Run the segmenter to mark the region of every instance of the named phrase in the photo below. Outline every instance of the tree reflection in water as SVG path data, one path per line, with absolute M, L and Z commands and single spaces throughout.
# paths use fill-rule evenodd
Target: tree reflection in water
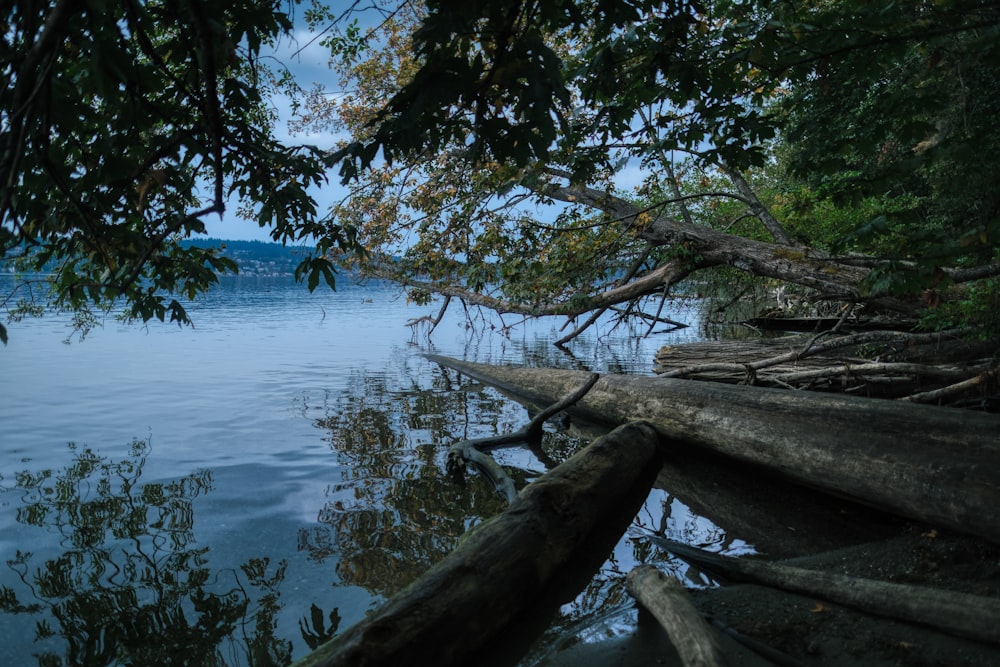
M 327 500 L 319 513 L 319 521 L 332 529 L 333 538 L 319 530 L 300 535 L 300 547 L 317 560 L 337 554 L 337 575 L 343 584 L 360 586 L 385 598 L 400 590 L 453 549 L 461 535 L 472 526 L 502 510 L 505 504 L 489 483 L 477 476 L 469 477 L 465 484 L 456 484 L 445 472 L 446 447 L 456 440 L 516 428 L 522 412 L 498 396 L 471 390 L 443 372 L 435 372 L 428 388 L 426 380 L 399 385 L 400 375 L 359 374 L 352 377 L 348 388 L 316 424 L 328 432 L 330 444 L 344 463 L 341 478 L 327 489 Z M 514 469 L 515 480 L 524 483 L 525 473 Z
M 46 531 L 36 555 L 21 550 L 10 560 L 0 588 L 0 608 L 10 628 L 34 626 L 34 654 L 39 665 L 287 665 L 292 659 L 294 633 L 311 649 L 338 634 L 342 616 L 356 618 L 362 610 L 343 604 L 375 604 L 399 591 L 453 549 L 469 528 L 504 509 L 504 501 L 481 475 L 468 475 L 460 485 L 444 472 L 448 446 L 455 441 L 513 431 L 529 419 L 524 408 L 460 375 L 435 367 L 405 367 L 387 373 L 356 373 L 316 421 L 337 460 L 325 496 L 316 499 L 317 522 L 300 527 L 297 545 L 275 546 L 272 553 L 211 565 L 208 546 L 194 541 L 195 500 L 213 490 L 212 472 L 203 470 L 164 483 L 140 480 L 150 445 L 134 441 L 130 455 L 115 463 L 88 449 L 71 447 L 72 464 L 58 471 L 22 472 L 6 495 L 19 494 L 20 546 L 36 541 L 31 531 Z M 666 556 L 626 537 L 617 545 L 592 581 L 565 606 L 547 634 L 553 642 L 590 619 L 630 603 L 624 591 L 624 574 L 638 562 L 662 561 Z M 576 451 L 586 440 L 549 430 L 538 449 L 497 454 L 519 488 Z M 336 572 L 308 580 L 307 592 L 281 594 L 287 563 L 273 556 L 295 547 L 311 561 L 332 564 Z M 672 502 L 666 494 L 652 495 L 636 522 L 648 530 L 687 529 L 687 523 L 658 505 Z M 326 609 L 310 598 L 312 587 L 363 588 L 375 598 L 326 592 Z
M 150 444 L 134 440 L 128 459 L 116 462 L 71 444 L 73 463 L 61 471 L 21 472 L 16 478 L 16 489 L 23 492 L 17 522 L 58 534 L 62 552 L 42 562 L 31 553 L 19 550 L 6 564 L 17 575 L 11 586 L 0 586 L 0 611 L 9 614 L 30 614 L 34 621 L 38 665 L 222 665 L 227 664 L 284 665 L 291 660 L 291 642 L 274 637 L 275 616 L 280 608 L 278 588 L 284 577 L 285 563 L 272 564 L 266 557 L 247 561 L 239 570 L 211 570 L 206 547 L 195 544 L 193 500 L 212 489 L 212 471 L 202 470 L 169 482 L 139 482 Z
M 355 374 L 342 395 L 326 403 L 325 415 L 314 422 L 324 431 L 343 466 L 340 479 L 329 486 L 318 520 L 330 530 L 301 531 L 299 548 L 315 560 L 334 559 L 340 584 L 360 586 L 384 598 L 394 595 L 452 550 L 470 527 L 503 510 L 506 505 L 489 482 L 479 475 L 468 475 L 461 486 L 445 473 L 446 450 L 455 441 L 514 431 L 530 419 L 524 408 L 462 375 L 435 366 L 429 380 L 425 370 L 416 372 L 408 385 L 405 372 Z M 639 563 L 652 563 L 686 577 L 688 568 L 648 542 L 625 535 L 607 556 L 606 561 L 572 601 L 567 599 L 532 653 L 543 652 L 622 610 L 634 610 L 634 604 L 625 591 L 625 574 Z M 632 526 L 724 551 L 734 546 L 707 520 L 694 516 L 664 490 L 653 490 Z M 547 428 L 541 445 L 527 454 L 516 454 L 504 467 L 519 488 L 574 453 L 596 434 L 583 439 Z M 706 580 L 691 580 L 691 585 L 708 585 Z M 672 516 L 673 506 L 684 510 Z

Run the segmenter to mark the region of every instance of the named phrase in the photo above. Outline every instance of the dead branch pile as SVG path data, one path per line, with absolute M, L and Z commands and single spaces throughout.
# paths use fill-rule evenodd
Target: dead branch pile
M 662 347 L 655 356 L 654 372 L 663 377 L 678 377 L 727 383 L 836 392 L 991 410 L 1000 409 L 1000 368 L 996 341 L 969 341 L 958 332 L 914 333 L 891 331 L 874 331 L 845 335 L 827 333 L 741 340 L 712 341 Z

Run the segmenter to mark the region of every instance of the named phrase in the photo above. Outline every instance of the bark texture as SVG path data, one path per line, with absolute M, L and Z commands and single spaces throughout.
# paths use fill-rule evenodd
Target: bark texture
M 1000 543 L 1000 521 L 995 508 L 1000 507 L 1000 417 L 984 413 L 853 397 L 640 376 L 605 375 L 569 413 L 612 426 L 635 420 L 648 420 L 666 441 L 681 441 L 764 467 L 789 479 L 913 519 L 968 532 Z M 589 377 L 585 371 L 518 368 L 469 363 L 432 355 L 432 360 L 458 370 L 520 398 L 544 405 L 572 390 Z

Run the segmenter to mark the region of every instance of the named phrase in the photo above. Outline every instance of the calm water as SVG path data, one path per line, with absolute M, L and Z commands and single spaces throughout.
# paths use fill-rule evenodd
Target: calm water
M 341 284 L 338 292 L 309 291 L 285 278 L 233 278 L 191 307 L 195 328 L 123 326 L 112 320 L 83 340 L 66 344 L 68 318 L 54 315 L 9 326 L 10 340 L 0 360 L 0 665 L 158 664 L 283 665 L 355 622 L 449 551 L 464 531 L 503 508 L 492 488 L 475 473 L 460 487 L 444 474 L 445 452 L 452 441 L 513 430 L 528 420 L 523 407 L 420 356 L 432 352 L 477 361 L 648 373 L 657 346 L 698 337 L 697 327 L 632 342 L 608 324 L 563 352 L 553 346 L 563 321 L 545 321 L 505 334 L 501 328 L 520 319 L 493 320 L 473 311 L 471 327 L 457 303 L 430 339 L 404 325 L 408 319 L 435 314 L 438 306 L 414 307 L 391 286 Z M 635 620 L 623 591 L 624 574 L 637 562 L 665 558 L 626 536 L 583 592 L 568 604 L 523 664 L 530 664 L 569 637 L 624 632 Z M 720 550 L 739 551 L 750 548 L 690 511 L 664 490 L 653 490 L 635 523 Z M 496 455 L 521 485 L 545 471 L 546 464 L 527 451 L 507 450 Z M 562 460 L 583 443 L 569 435 L 552 432 L 542 445 L 547 459 Z M 695 313 L 675 311 L 663 315 L 693 322 Z

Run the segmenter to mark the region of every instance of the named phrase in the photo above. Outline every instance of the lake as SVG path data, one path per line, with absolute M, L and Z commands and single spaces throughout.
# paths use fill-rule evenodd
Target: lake
M 546 319 L 505 331 L 519 316 L 495 317 L 454 303 L 431 337 L 405 326 L 411 318 L 436 314 L 439 304 L 415 307 L 392 285 L 340 281 L 337 292 L 320 289 L 312 294 L 287 278 L 226 277 L 216 289 L 190 306 L 194 328 L 157 323 L 125 326 L 111 319 L 84 339 L 67 343 L 69 316 L 56 314 L 9 325 L 10 343 L 0 351 L 0 665 L 284 665 L 350 626 L 453 549 L 462 533 L 504 508 L 489 482 L 472 472 L 461 486 L 445 474 L 446 448 L 457 440 L 513 431 L 528 420 L 525 408 L 474 381 L 425 360 L 429 352 L 475 361 L 651 374 L 653 353 L 662 344 L 700 339 L 698 326 L 641 338 L 607 320 L 563 351 L 551 344 L 565 334 L 562 320 Z M 676 569 L 694 586 L 712 584 L 626 534 L 584 590 L 567 602 L 521 664 L 534 664 L 564 643 L 627 632 L 635 625 L 634 605 L 624 592 L 624 576 L 636 563 L 649 562 Z M 727 554 L 751 552 L 753 547 L 694 513 L 664 489 L 653 489 L 633 524 Z M 544 472 L 547 463 L 527 450 L 511 449 L 495 454 L 521 486 Z M 541 444 L 547 459 L 561 461 L 585 442 L 553 428 Z M 697 323 L 696 303 L 662 316 Z M 0 288 L 9 289 L 11 277 L 0 275 Z

